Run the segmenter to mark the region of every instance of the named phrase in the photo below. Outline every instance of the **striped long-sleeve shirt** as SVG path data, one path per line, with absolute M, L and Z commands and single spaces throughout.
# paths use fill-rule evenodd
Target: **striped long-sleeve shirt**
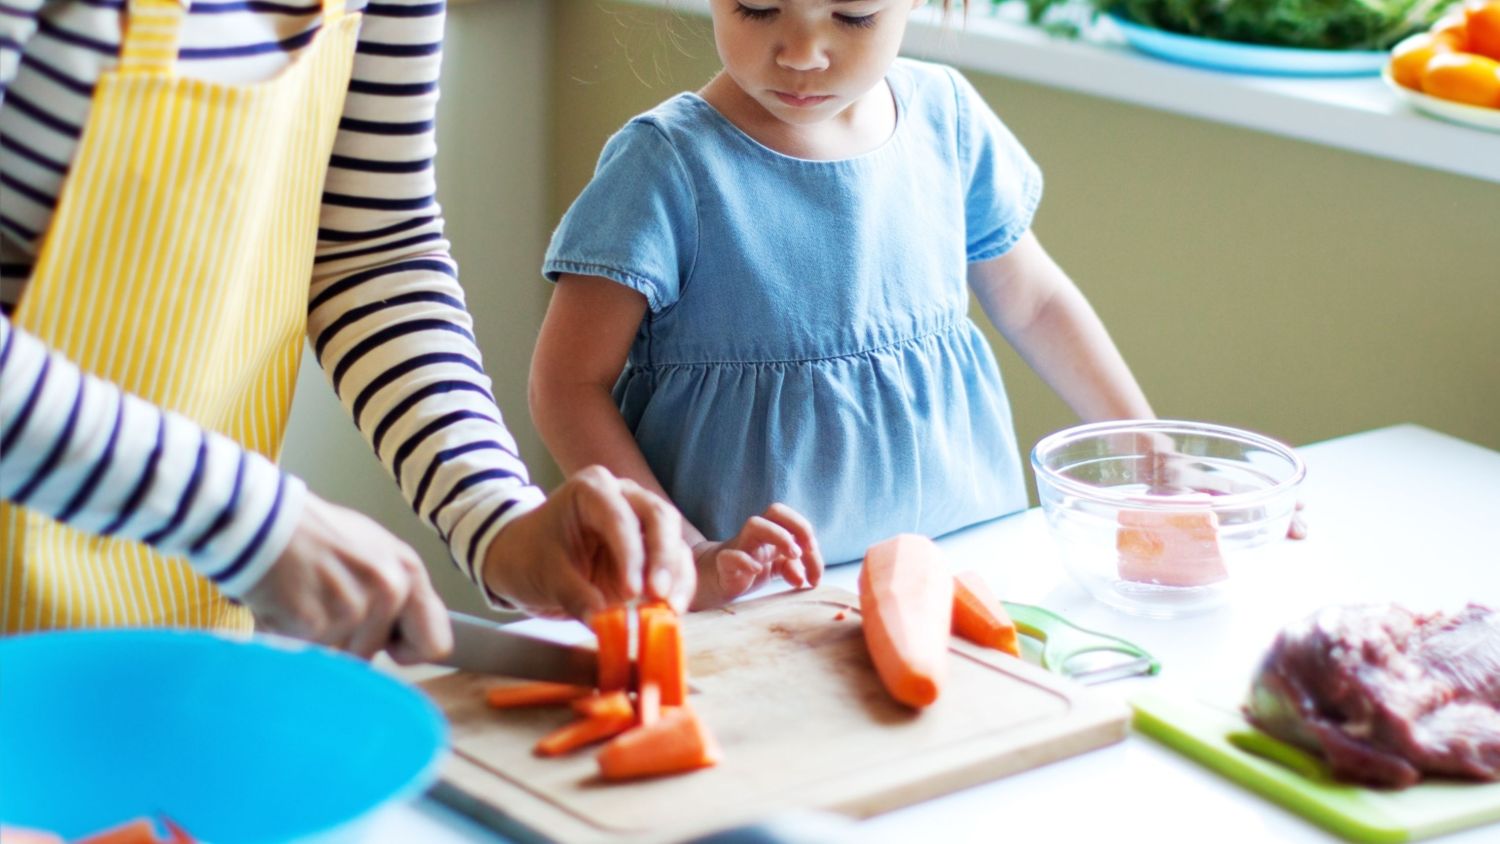
M 365 6 L 354 69 L 324 191 L 309 301 L 308 339 L 341 402 L 418 514 L 447 539 L 455 561 L 478 583 L 484 550 L 505 523 L 541 502 L 491 395 L 435 199 L 434 125 L 445 6 L 421 0 L 378 0 Z M 89 376 L 9 321 L 48 225 L 90 108 L 90 95 L 97 78 L 117 65 L 125 0 L 0 0 L 0 308 L 5 314 L 0 352 L 0 495 L 83 529 L 147 541 L 167 554 L 181 554 L 233 596 L 247 590 L 283 548 L 301 511 L 302 486 L 259 455 Z M 240 84 L 270 77 L 297 57 L 320 26 L 320 4 L 306 0 L 199 0 L 191 5 L 179 54 L 179 71 L 188 76 Z

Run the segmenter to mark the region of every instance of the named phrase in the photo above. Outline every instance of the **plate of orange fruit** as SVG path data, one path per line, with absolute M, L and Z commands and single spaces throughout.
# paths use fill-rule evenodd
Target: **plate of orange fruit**
M 1443 16 L 1427 31 L 1409 36 L 1394 47 L 1381 76 L 1396 94 L 1415 108 L 1437 117 L 1500 132 L 1500 0 L 1466 0 L 1459 9 Z

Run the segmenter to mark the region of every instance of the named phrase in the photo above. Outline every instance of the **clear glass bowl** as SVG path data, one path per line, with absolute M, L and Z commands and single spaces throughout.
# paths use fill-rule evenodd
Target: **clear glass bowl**
M 1031 451 L 1040 502 L 1067 571 L 1100 601 L 1136 614 L 1167 619 L 1209 609 L 1226 601 L 1236 575 L 1287 533 L 1306 468 L 1301 458 L 1287 445 L 1252 432 L 1200 422 L 1131 420 L 1080 425 L 1046 436 Z

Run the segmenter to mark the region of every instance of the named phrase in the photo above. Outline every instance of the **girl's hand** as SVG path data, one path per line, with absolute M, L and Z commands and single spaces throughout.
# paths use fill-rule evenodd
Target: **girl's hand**
M 666 601 L 680 612 L 686 609 L 695 589 L 695 574 L 679 514 L 668 502 L 632 481 L 615 476 L 602 467 L 594 466 L 578 471 L 551 494 L 542 506 L 517 518 L 499 533 L 485 555 L 483 580 L 490 589 L 532 615 L 586 619 L 592 612 L 642 596 Z
M 784 504 L 776 503 L 767 508 L 762 514 L 748 518 L 736 536 L 728 540 L 700 542 L 693 547 L 693 555 L 698 575 L 698 588 L 691 609 L 698 610 L 720 606 L 768 582 L 773 575 L 778 575 L 797 588 L 812 588 L 820 582 L 824 566 L 810 523 L 801 514 Z
M 1301 540 L 1306 538 L 1307 534 L 1307 528 L 1305 519 L 1302 512 L 1304 507 L 1303 502 L 1299 500 L 1295 505 L 1294 513 L 1288 530 L 1287 537 L 1294 540 Z
M 1179 454 L 1171 438 L 1164 435 L 1143 433 L 1125 435 L 1136 439 L 1136 447 L 1150 457 L 1150 491 L 1159 494 L 1205 493 L 1209 495 L 1231 494 L 1245 490 L 1224 475 L 1205 471 L 1198 467 L 1196 459 Z M 1306 539 L 1307 527 L 1303 514 L 1304 504 L 1300 500 L 1295 503 L 1294 512 L 1287 531 L 1287 538 L 1295 540 Z

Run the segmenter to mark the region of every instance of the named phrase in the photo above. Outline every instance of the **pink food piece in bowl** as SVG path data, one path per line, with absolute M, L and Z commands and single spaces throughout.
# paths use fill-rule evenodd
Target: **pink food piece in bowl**
M 1175 587 L 1205 586 L 1225 580 L 1228 576 L 1218 541 L 1218 520 L 1215 513 L 1206 509 L 1175 511 L 1121 510 L 1118 514 L 1119 528 L 1117 532 L 1118 574 L 1123 580 Z M 1185 501 L 1208 500 L 1208 495 L 1181 496 Z

